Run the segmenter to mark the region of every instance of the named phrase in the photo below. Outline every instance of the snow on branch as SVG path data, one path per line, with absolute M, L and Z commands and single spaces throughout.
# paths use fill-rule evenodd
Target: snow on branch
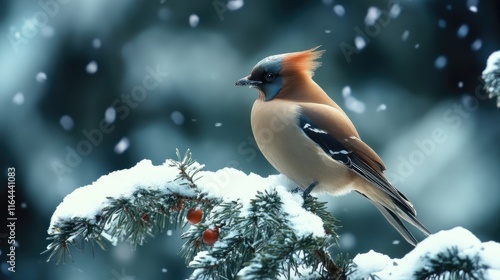
M 462 228 L 457 228 L 432 235 L 417 245 L 415 249 L 399 260 L 372 251 L 357 255 L 351 262 L 339 254 L 334 262 L 329 251 L 337 246 L 336 221 L 326 208 L 326 204 L 309 195 L 305 199 L 294 183 L 281 174 L 264 178 L 254 174 L 246 174 L 233 168 L 226 168 L 213 172 L 200 170 L 204 167 L 192 159 L 189 150 L 183 157 L 177 152 L 178 160 L 167 160 L 163 165 L 155 166 L 146 159 L 129 169 L 113 172 L 100 178 L 92 184 L 77 189 L 64 198 L 53 214 L 48 231 L 50 243 L 44 253 L 48 253 L 48 261 L 64 262 L 68 257 L 72 260 L 70 248 L 84 249 L 88 245 L 93 253 L 96 245 L 103 249 L 110 244 L 115 245 L 119 242 L 128 242 L 134 246 L 141 245 L 147 238 L 170 229 L 185 227 L 190 222 L 190 227 L 181 235 L 185 242 L 180 250 L 188 266 L 194 269 L 190 279 L 411 279 L 500 279 L 500 244 L 493 242 L 481 243 L 473 234 Z
M 460 227 L 450 230 L 442 231 L 430 236 L 418 244 L 414 249 L 401 259 L 392 259 L 385 255 L 371 251 L 367 253 L 357 255 L 353 260 L 352 268 L 353 272 L 348 279 L 468 279 L 500 279 L 500 243 L 488 242 L 481 243 L 470 231 Z
M 92 253 L 96 243 L 101 249 L 106 249 L 106 241 L 114 245 L 119 241 L 126 240 L 134 246 L 142 244 L 146 237 L 173 225 L 184 225 L 185 207 L 182 206 L 186 200 L 189 205 L 198 204 L 209 204 L 209 200 L 203 196 L 193 183 L 192 179 L 203 167 L 190 159 L 188 152 L 185 157 L 177 161 L 168 161 L 160 166 L 153 166 L 150 160 L 143 160 L 131 169 L 116 171 L 102 177 L 90 185 L 79 188 L 65 197 L 63 201 L 56 209 L 52 217 L 48 231 L 49 238 L 52 242 L 44 253 L 50 253 L 48 260 L 56 259 L 57 263 L 65 260 L 68 255 L 71 260 L 70 246 L 76 246 L 83 250 L 89 242 Z M 154 228 L 151 221 L 156 221 Z
M 496 51 L 490 55 L 487 61 L 487 65 L 482 73 L 482 77 L 485 82 L 485 86 L 484 87 L 486 91 L 490 94 L 490 98 L 497 96 L 497 107 L 500 107 L 500 51 Z
M 327 210 L 325 204 L 310 196 L 303 198 L 302 192 L 296 191 L 297 186 L 281 174 L 264 178 L 254 174 L 247 175 L 235 169 L 225 168 L 215 172 L 201 171 L 203 166 L 193 160 L 189 150 L 182 158 L 178 151 L 178 160 L 168 160 L 160 166 L 155 166 L 147 159 L 129 169 L 113 172 L 100 178 L 92 184 L 77 189 L 67 196 L 54 212 L 48 231 L 50 243 L 44 253 L 49 253 L 48 261 L 64 262 L 68 256 L 72 261 L 70 247 L 82 249 L 90 245 L 92 252 L 96 244 L 103 249 L 110 243 L 114 245 L 118 242 L 128 242 L 134 246 L 143 244 L 146 238 L 171 228 L 184 227 L 188 221 L 193 225 L 182 235 L 186 242 L 181 249 L 189 267 L 196 268 L 190 279 L 208 279 L 233 278 L 237 275 L 247 279 L 260 278 L 265 275 L 283 276 L 289 278 L 293 276 L 310 275 L 317 279 L 331 275 L 343 276 L 343 263 L 339 267 L 330 257 L 328 249 L 337 243 L 335 220 Z

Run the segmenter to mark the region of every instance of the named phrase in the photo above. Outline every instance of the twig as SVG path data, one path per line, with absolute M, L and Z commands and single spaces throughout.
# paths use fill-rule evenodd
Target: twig
M 326 279 L 335 280 L 345 280 L 346 278 L 343 269 L 337 266 L 331 257 L 330 254 L 323 250 L 315 250 L 314 254 L 323 264 L 325 268 L 328 272 L 328 278 Z

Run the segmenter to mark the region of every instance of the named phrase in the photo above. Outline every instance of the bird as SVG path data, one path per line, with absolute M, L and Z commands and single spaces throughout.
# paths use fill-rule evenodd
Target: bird
M 293 181 L 303 190 L 306 197 L 310 192 L 327 194 L 338 196 L 354 191 L 371 201 L 375 206 L 407 242 L 415 246 L 418 242 L 402 220 L 408 222 L 426 235 L 430 235 L 430 231 L 416 218 L 416 212 L 411 202 L 398 190 L 392 185 L 384 174 L 386 168 L 382 160 L 372 148 L 362 141 L 353 123 L 339 105 L 312 79 L 316 70 L 321 64 L 319 60 L 325 51 L 318 46 L 307 50 L 268 56 L 257 63 L 249 75 L 236 81 L 235 86 L 247 86 L 258 90 L 258 96 L 253 105 L 251 112 L 251 128 L 258 147 L 269 163 L 278 171 Z

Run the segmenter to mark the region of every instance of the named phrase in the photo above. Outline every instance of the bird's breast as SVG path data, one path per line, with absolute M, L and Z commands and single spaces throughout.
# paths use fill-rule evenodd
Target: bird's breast
M 297 139 L 300 135 L 301 131 L 299 129 L 296 117 L 300 109 L 298 105 L 283 101 L 279 101 L 265 102 L 258 100 L 254 104 L 251 117 L 253 134 L 260 149 L 266 158 L 274 167 L 280 171 L 283 167 L 282 161 L 292 157 L 295 152 L 293 147 L 298 148 L 295 144 L 286 140 Z
M 307 188 L 311 183 L 315 182 L 319 183 L 315 190 L 324 191 L 334 194 L 345 193 L 348 188 L 348 182 L 338 181 L 342 178 L 348 178 L 351 176 L 344 176 L 350 171 L 341 164 L 333 160 L 314 142 L 305 135 L 300 128 L 298 119 L 301 109 L 299 104 L 283 100 L 275 100 L 267 102 L 258 100 L 253 105 L 251 116 L 252 129 L 257 145 L 265 157 L 275 169 L 288 177 L 302 187 Z

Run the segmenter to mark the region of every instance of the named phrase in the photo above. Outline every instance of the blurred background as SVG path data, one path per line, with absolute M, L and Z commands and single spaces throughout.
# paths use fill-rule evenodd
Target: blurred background
M 357 127 L 361 137 L 379 153 L 387 165 L 389 178 L 414 203 L 420 220 L 433 232 L 460 226 L 467 228 L 483 241 L 500 241 L 500 148 L 500 108 L 482 90 L 481 73 L 490 54 L 500 48 L 500 2 L 491 0 L 428 1 L 244 1 L 240 0 L 186 1 L 159 0 L 155 1 L 3 0 L 0 4 L 0 161 L 2 178 L 1 205 L 7 209 L 7 167 L 16 168 L 17 243 L 15 275 L 7 271 L 6 227 L 0 229 L 1 279 L 121 279 L 129 275 L 137 279 L 184 279 L 191 273 L 178 253 L 182 243 L 180 230 L 150 239 L 147 244 L 132 252 L 126 243 L 95 254 L 72 251 L 76 262 L 63 265 L 45 262 L 46 233 L 52 213 L 66 195 L 112 171 L 131 167 L 143 159 L 151 159 L 155 165 L 175 156 L 175 149 L 191 149 L 196 159 L 212 171 L 228 166 L 265 176 L 277 173 L 257 150 L 250 127 L 250 111 L 257 94 L 254 89 L 234 88 L 234 82 L 247 74 L 259 60 L 269 55 L 308 49 L 320 45 L 325 52 L 314 78 L 346 111 Z M 352 194 L 334 198 L 322 196 L 339 222 L 340 250 L 352 257 L 372 249 L 393 257 L 402 257 L 411 249 L 370 203 L 360 196 Z M 6 222 L 7 211 L 2 209 L 0 216 Z

